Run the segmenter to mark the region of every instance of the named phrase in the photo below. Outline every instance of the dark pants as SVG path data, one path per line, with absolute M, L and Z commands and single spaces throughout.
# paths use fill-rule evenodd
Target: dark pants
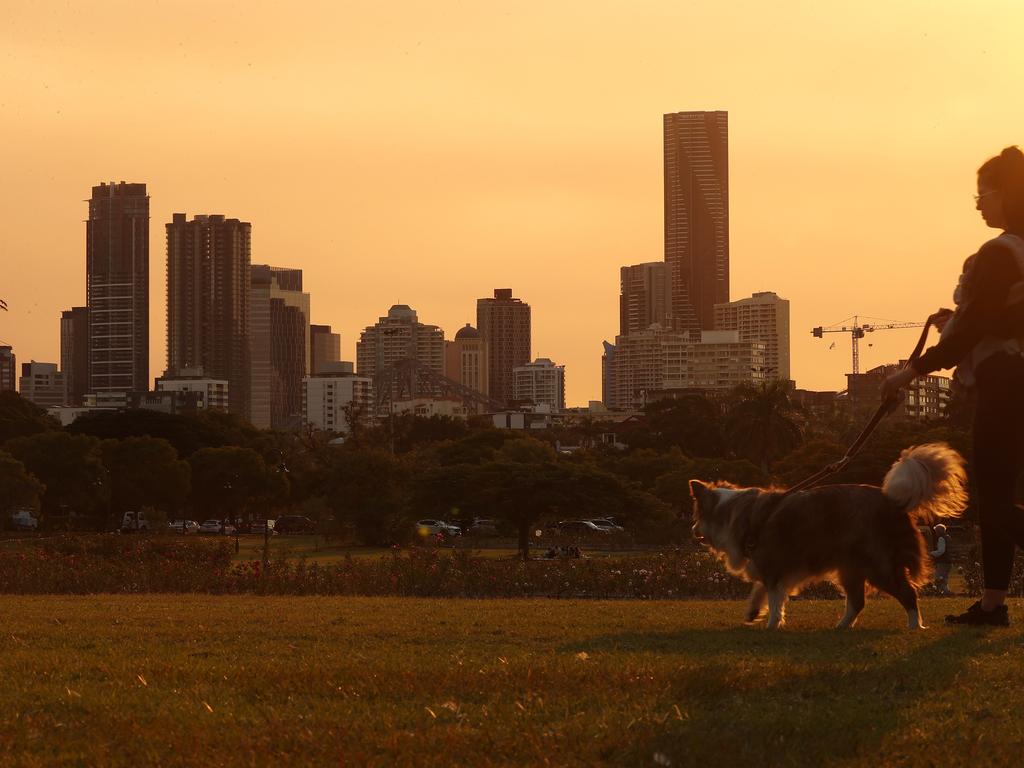
M 1000 354 L 983 361 L 977 372 L 977 404 L 974 423 L 974 471 L 977 491 L 982 543 L 982 554 L 985 588 L 1004 590 L 1009 586 L 1016 545 L 1024 548 L 1024 511 L 1015 505 L 1015 488 L 1024 455 L 1024 357 Z

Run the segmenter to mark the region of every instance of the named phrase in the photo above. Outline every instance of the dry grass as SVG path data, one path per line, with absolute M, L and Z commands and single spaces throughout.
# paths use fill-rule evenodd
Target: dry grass
M 903 612 L 891 599 L 869 602 L 861 628 L 842 634 L 827 629 L 842 607 L 834 601 L 799 601 L 792 605 L 790 628 L 779 634 L 738 626 L 742 606 L 734 602 L 685 602 L 212 597 L 211 595 L 1 597 L 5 652 L 0 658 L 0 764 L 21 766 L 258 765 L 750 765 L 1014 765 L 1024 748 L 1022 630 L 952 630 L 939 626 L 940 613 L 967 605 L 965 600 L 925 601 L 924 614 L 935 627 L 919 634 L 902 630 Z M 1011 613 L 1024 615 L 1024 605 L 1016 600 Z

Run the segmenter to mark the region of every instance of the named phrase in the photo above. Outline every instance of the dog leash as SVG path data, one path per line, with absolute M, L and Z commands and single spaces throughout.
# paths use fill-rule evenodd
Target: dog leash
M 841 459 L 828 465 L 783 493 L 780 499 L 814 485 L 829 476 L 843 469 L 858 452 L 881 421 L 899 405 L 900 397 L 898 393 L 882 401 L 869 421 Z M 909 368 L 921 355 L 931 326 L 935 321 L 936 316 L 932 315 L 928 318 L 916 345 L 904 368 Z

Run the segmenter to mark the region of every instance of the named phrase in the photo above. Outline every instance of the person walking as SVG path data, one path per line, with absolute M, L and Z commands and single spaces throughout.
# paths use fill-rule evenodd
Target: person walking
M 953 594 L 949 589 L 948 582 L 952 561 L 947 530 L 945 524 L 938 524 L 933 529 L 935 548 L 929 552 L 934 564 L 934 583 L 941 595 L 947 596 Z
M 966 261 L 955 298 L 956 310 L 941 309 L 930 318 L 941 330 L 941 340 L 905 369 L 886 378 L 881 387 L 884 400 L 894 396 L 917 377 L 957 365 L 956 379 L 977 390 L 973 432 L 973 464 L 981 533 L 984 586 L 983 597 L 962 614 L 945 617 L 948 624 L 1009 626 L 1009 618 L 1005 604 L 1016 546 L 1024 547 L 1024 513 L 1014 503 L 1014 492 L 1024 451 L 1024 291 L 1024 153 L 1014 145 L 987 161 L 978 170 L 975 204 L 987 226 L 1004 231 L 989 241 Z

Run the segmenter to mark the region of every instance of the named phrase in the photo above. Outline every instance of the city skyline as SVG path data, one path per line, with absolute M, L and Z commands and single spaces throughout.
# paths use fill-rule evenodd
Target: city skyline
M 10 74 L 0 114 L 12 147 L 0 227 L 7 271 L 1 291 L 11 311 L 0 315 L 0 338 L 24 360 L 58 361 L 60 311 L 83 304 L 82 201 L 90 185 L 109 178 L 146 182 L 151 199 L 150 259 L 165 252 L 158 230 L 176 210 L 221 212 L 253 222 L 253 259 L 302 267 L 316 302 L 312 322 L 329 324 L 342 335 L 342 359 L 353 359 L 357 332 L 391 304 L 406 302 L 451 334 L 473 319 L 473 299 L 508 284 L 534 308 L 533 352 L 567 365 L 570 405 L 600 398 L 600 342 L 616 335 L 619 266 L 659 260 L 663 253 L 662 117 L 675 110 L 722 109 L 730 113 L 730 299 L 772 290 L 792 302 L 792 377 L 805 389 L 841 389 L 850 366 L 848 339 L 830 348 L 809 330 L 856 314 L 915 321 L 947 303 L 962 261 L 987 233 L 970 201 L 976 167 L 1004 145 L 1020 142 L 1021 108 L 1006 96 L 1023 61 L 1012 32 L 1024 9 L 996 1 L 962 8 L 915 5 L 881 9 L 835 9 L 802 2 L 782 10 L 752 4 L 711 9 L 640 4 L 628 14 L 588 9 L 588 35 L 577 35 L 581 5 L 502 11 L 412 7 L 398 20 L 384 10 L 300 8 L 284 16 L 256 8 L 243 19 L 224 5 L 209 8 L 210 27 L 196 30 L 183 15 L 142 7 L 129 18 L 115 5 L 61 11 L 46 2 L 12 9 L 0 35 L 20 66 Z M 164 358 L 163 273 L 158 260 L 150 264 L 150 374 L 160 372 Z M 907 355 L 913 330 L 876 335 L 862 350 L 864 369 Z M 687 45 L 688 58 L 717 63 L 682 79 L 678 65 L 679 29 L 702 29 Z M 210 114 L 203 125 L 181 125 L 182 109 Z M 237 25 L 238 33 L 227 41 L 213 30 Z M 572 61 L 558 40 L 574 39 Z M 120 123 L 127 129 L 111 142 L 110 128 Z M 182 87 L 201 81 L 226 87 Z

